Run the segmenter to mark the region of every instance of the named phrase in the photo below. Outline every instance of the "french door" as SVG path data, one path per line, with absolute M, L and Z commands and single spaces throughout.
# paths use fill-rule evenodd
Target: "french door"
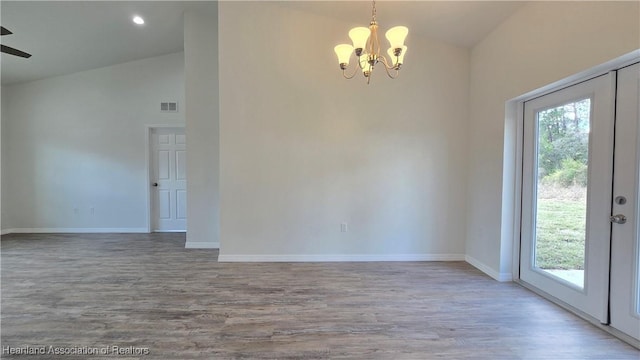
M 616 328 L 635 338 L 640 339 L 638 268 L 638 230 L 640 158 L 638 111 L 639 65 L 636 64 L 524 102 L 523 170 L 520 277 L 522 281 L 567 304 L 588 317 Z
M 612 215 L 618 217 L 616 221 L 624 223 L 616 223 L 612 226 L 610 320 L 610 325 L 640 341 L 640 197 L 640 172 L 638 168 L 640 163 L 640 63 L 618 70 L 617 102 L 615 143 L 615 158 L 613 192 Z

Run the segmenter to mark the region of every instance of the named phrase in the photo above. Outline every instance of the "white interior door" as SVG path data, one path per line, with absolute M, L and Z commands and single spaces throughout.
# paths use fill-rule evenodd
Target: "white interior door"
M 521 280 L 543 291 L 595 319 L 604 323 L 608 322 L 608 313 L 611 192 L 613 160 L 615 73 L 610 73 L 526 102 L 524 108 L 522 227 L 520 271 Z
M 640 186 L 640 118 L 640 63 L 618 70 L 614 177 L 612 215 L 621 215 L 627 218 L 625 223 L 612 223 L 611 268 L 610 325 L 640 341 L 640 251 L 639 247 L 640 227 L 640 202 L 639 198 Z
M 150 142 L 151 160 L 151 175 L 152 195 L 151 199 L 152 231 L 167 232 L 181 232 L 186 231 L 186 142 L 184 128 L 158 128 L 152 130 Z

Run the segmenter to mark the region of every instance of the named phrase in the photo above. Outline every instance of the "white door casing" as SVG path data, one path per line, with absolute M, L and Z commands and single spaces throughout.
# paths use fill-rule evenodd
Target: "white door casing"
M 150 146 L 151 216 L 151 230 L 159 232 L 186 232 L 186 203 L 187 199 L 186 188 L 186 140 L 184 128 L 152 128 L 150 135 Z

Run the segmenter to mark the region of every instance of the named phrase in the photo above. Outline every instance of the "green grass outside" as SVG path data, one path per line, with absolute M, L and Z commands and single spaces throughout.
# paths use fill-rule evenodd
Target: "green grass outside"
M 582 200 L 550 198 L 538 198 L 538 204 L 537 221 L 536 264 L 539 268 L 546 269 L 584 270 L 585 230 L 586 201 Z

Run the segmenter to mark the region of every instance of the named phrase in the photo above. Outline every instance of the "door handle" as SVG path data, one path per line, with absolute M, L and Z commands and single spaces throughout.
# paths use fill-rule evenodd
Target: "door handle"
M 626 223 L 627 219 L 625 215 L 621 214 L 616 214 L 618 215 L 614 215 L 610 216 L 610 221 L 613 223 L 622 224 Z
M 158 187 L 158 183 L 156 182 L 154 182 L 153 185 L 154 187 Z

